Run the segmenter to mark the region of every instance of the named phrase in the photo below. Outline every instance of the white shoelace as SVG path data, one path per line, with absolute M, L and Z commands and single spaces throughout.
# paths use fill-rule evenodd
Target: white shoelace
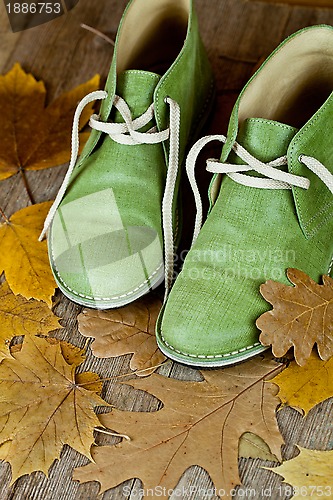
M 241 165 L 222 163 L 214 159 L 207 161 L 207 171 L 214 173 L 218 173 L 227 175 L 236 182 L 245 186 L 264 189 L 290 189 L 294 186 L 306 189 L 310 187 L 310 182 L 307 178 L 299 176 L 282 171 L 275 167 L 283 166 L 288 164 L 287 156 L 280 157 L 275 160 L 268 163 L 263 163 L 252 155 L 243 147 L 239 143 L 235 142 L 232 148 L 239 158 L 247 164 Z M 189 181 L 191 185 L 195 200 L 196 208 L 196 214 L 195 225 L 192 243 L 192 246 L 197 238 L 201 228 L 203 215 L 201 198 L 195 177 L 195 167 L 197 158 L 202 148 L 210 142 L 215 140 L 225 143 L 228 139 L 223 135 L 213 135 L 202 138 L 193 146 L 188 155 L 186 163 L 186 169 Z M 323 164 L 311 156 L 300 155 L 299 160 L 321 179 L 333 195 L 333 176 Z M 264 178 L 245 175 L 241 172 L 254 171 L 264 176 Z
M 124 119 L 124 123 L 115 123 L 101 122 L 98 115 L 92 115 L 89 124 L 91 128 L 100 131 L 109 135 L 111 139 L 120 144 L 128 145 L 149 144 L 155 144 L 170 139 L 169 160 L 164 195 L 162 205 L 162 212 L 164 247 L 165 261 L 164 265 L 165 273 L 165 296 L 167 296 L 170 288 L 173 276 L 174 248 L 173 209 L 173 199 L 179 167 L 180 108 L 177 102 L 168 97 L 164 100 L 170 106 L 170 126 L 166 130 L 158 131 L 156 126 L 145 132 L 138 132 L 141 128 L 147 125 L 154 117 L 154 102 L 150 105 L 146 112 L 136 119 L 132 119 L 131 112 L 125 100 L 116 95 L 113 104 Z M 79 150 L 79 122 L 82 111 L 87 104 L 96 100 L 106 99 L 108 95 L 106 91 L 94 91 L 83 98 L 77 107 L 74 117 L 72 131 L 72 146 L 71 157 L 68 169 L 62 184 L 45 220 L 44 227 L 39 239 L 40 242 L 44 237 L 66 192 L 72 174 L 77 161 Z

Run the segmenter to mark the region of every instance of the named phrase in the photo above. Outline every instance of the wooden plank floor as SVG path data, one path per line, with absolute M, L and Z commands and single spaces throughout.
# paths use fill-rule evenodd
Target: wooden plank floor
M 270 53 L 273 48 L 288 35 L 304 26 L 323 23 L 333 24 L 333 10 L 290 6 L 243 0 L 196 0 L 197 8 L 203 37 L 216 75 L 218 94 L 216 111 L 210 126 L 210 132 L 226 133 L 227 118 L 237 94 L 251 74 L 258 60 Z M 3 4 L 0 5 L 0 73 L 6 73 L 18 60 L 26 70 L 45 81 L 49 100 L 85 81 L 96 73 L 100 73 L 104 82 L 112 55 L 112 46 L 96 36 L 82 29 L 79 23 L 86 23 L 102 31 L 113 38 L 127 0 L 81 0 L 76 8 L 67 14 L 45 25 L 15 34 L 11 33 Z M 51 469 L 49 479 L 41 473 L 22 478 L 10 487 L 10 466 L 0 462 L 0 500 L 44 500 L 77 499 L 92 500 L 98 498 L 98 483 L 81 485 L 71 480 L 72 469 L 88 461 L 74 451 L 65 446 L 61 460 L 55 463 Z M 296 454 L 295 444 L 310 448 L 333 449 L 333 431 L 332 427 L 333 401 L 326 401 L 304 418 L 294 410 L 286 408 L 278 413 L 277 418 L 286 443 L 283 452 L 284 458 L 290 458 Z M 263 498 L 259 492 L 264 487 L 273 489 L 270 498 L 277 499 L 291 497 L 277 489 L 282 484 L 272 472 L 257 469 L 259 461 L 240 459 L 240 473 L 244 486 L 256 488 L 258 493 L 257 498 Z M 36 203 L 55 197 L 67 166 L 27 174 Z M 156 406 L 156 400 L 147 396 L 137 397 L 132 390 L 114 385 L 110 382 L 105 385 L 103 397 L 124 409 L 139 408 L 143 410 Z M 0 183 L 0 203 L 8 215 L 29 204 L 29 200 L 24 191 L 19 176 Z M 64 331 L 61 336 L 82 347 L 84 341 L 78 332 L 76 318 L 81 309 L 58 294 L 57 314 L 63 317 Z M 82 370 L 92 369 L 104 377 L 129 372 L 129 356 L 111 360 L 97 360 L 90 355 Z M 184 495 L 186 499 L 207 499 L 216 498 L 209 490 L 212 484 L 206 472 L 194 466 L 186 472 L 180 484 L 202 487 L 206 492 Z M 195 371 L 175 364 L 169 364 L 160 370 L 164 375 L 195 380 L 199 377 Z M 102 499 L 126 499 L 121 486 L 102 495 Z M 207 186 L 210 176 L 204 173 L 201 177 L 201 186 Z M 113 442 L 108 438 L 96 437 L 99 443 Z M 137 488 L 141 485 L 137 480 L 126 483 Z M 240 491 L 235 498 L 245 498 Z M 130 498 L 140 498 L 133 493 Z M 218 156 L 218 150 L 210 152 Z M 204 448 L 206 443 L 197 443 Z M 30 138 L 34 140 L 34 129 Z

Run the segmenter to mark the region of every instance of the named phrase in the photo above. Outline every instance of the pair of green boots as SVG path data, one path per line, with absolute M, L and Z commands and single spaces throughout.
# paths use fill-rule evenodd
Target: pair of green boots
M 132 0 L 124 13 L 117 36 L 112 64 L 105 90 L 92 93 L 79 104 L 74 121 L 72 158 L 65 180 L 46 221 L 44 234 L 49 227 L 48 241 L 51 266 L 60 289 L 70 299 L 85 306 L 103 309 L 123 306 L 145 294 L 165 280 L 166 298 L 157 325 L 157 339 L 160 349 L 172 359 L 195 366 L 214 367 L 232 364 L 252 357 L 265 349 L 259 342 L 255 320 L 270 307 L 259 294 L 259 286 L 269 278 L 288 284 L 286 269 L 295 266 L 316 280 L 332 270 L 333 189 L 333 27 L 313 26 L 291 36 L 276 49 L 246 85 L 234 106 L 227 135 L 203 138 L 194 145 L 187 157 L 186 168 L 195 195 L 197 214 L 193 245 L 172 288 L 174 249 L 180 237 L 179 183 L 188 147 L 199 132 L 213 105 L 213 76 L 198 30 L 198 24 L 191 0 Z M 214 174 L 209 193 L 211 205 L 208 217 L 201 230 L 202 207 L 194 176 L 195 160 L 201 148 L 211 140 L 223 142 L 221 159 L 208 161 L 208 170 Z M 90 119 L 92 133 L 79 160 L 77 136 L 80 114 L 87 102 L 102 99 L 100 114 Z

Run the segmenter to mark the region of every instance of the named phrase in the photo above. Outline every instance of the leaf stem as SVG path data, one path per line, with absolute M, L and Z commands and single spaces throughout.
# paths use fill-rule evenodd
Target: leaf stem
M 81 27 L 86 30 L 89 31 L 103 39 L 107 42 L 114 46 L 115 46 L 115 42 L 110 38 L 106 35 L 100 31 L 90 26 L 83 23 L 81 23 L 80 26 Z
M 30 201 L 31 205 L 35 205 L 35 201 L 28 183 L 28 181 L 26 177 L 25 171 L 21 166 L 19 170 L 19 171 L 26 191 Z
M 95 431 L 106 434 L 112 436 L 117 437 L 121 437 L 129 441 L 131 441 L 131 438 L 127 435 L 123 434 L 113 433 L 113 432 L 102 429 L 95 427 Z
M 129 376 L 134 375 L 148 371 L 153 370 L 165 365 L 166 364 L 171 362 L 170 358 L 162 363 L 159 364 L 148 368 L 143 369 L 120 375 L 109 377 L 103 378 L 99 378 L 101 379 L 97 380 L 86 382 L 80 384 L 76 384 L 76 386 L 81 387 L 86 387 L 84 386 L 95 384 L 99 382 L 103 382 L 115 380 Z
M 0 208 L 0 214 L 2 218 L 3 218 L 5 222 L 9 224 L 10 222 L 9 220 L 5 214 L 1 207 Z

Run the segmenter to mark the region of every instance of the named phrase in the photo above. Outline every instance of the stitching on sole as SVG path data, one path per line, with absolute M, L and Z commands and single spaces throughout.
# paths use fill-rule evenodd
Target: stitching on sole
M 159 270 L 163 265 L 162 263 L 154 272 L 150 277 L 137 287 L 133 290 L 125 294 L 119 295 L 120 296 L 108 297 L 93 297 L 82 294 L 76 291 L 69 287 L 65 281 L 60 277 L 59 272 L 56 268 L 57 276 L 57 277 L 61 282 L 67 290 L 79 297 L 88 299 L 92 300 L 105 301 L 109 301 L 116 300 L 127 297 L 133 294 L 139 290 L 146 284 L 150 281 L 150 280 Z
M 159 265 L 157 269 L 142 283 L 137 287 L 129 292 L 128 293 L 113 297 L 93 297 L 82 294 L 69 287 L 67 283 L 61 278 L 59 271 L 56 265 L 52 249 L 51 249 L 53 265 L 57 275 L 57 277 L 67 290 L 72 293 L 79 297 L 97 301 L 109 301 L 116 300 L 127 297 L 133 294 L 139 290 L 151 280 L 163 266 L 163 263 Z
M 333 264 L 333 255 L 328 269 L 328 275 L 330 275 L 332 270 Z
M 107 297 L 99 298 L 101 297 L 94 297 L 82 294 L 76 291 L 69 287 L 67 283 L 61 278 L 60 273 L 56 265 L 52 246 L 50 242 L 52 258 L 52 264 L 57 275 L 57 277 L 68 291 L 74 294 L 79 297 L 84 298 L 91 300 L 97 301 L 109 301 L 122 299 L 134 294 L 136 292 L 146 284 L 157 274 L 159 270 L 163 267 L 164 263 L 161 263 L 151 275 L 146 280 L 133 290 L 127 293 L 122 295 L 109 298 Z M 177 240 L 178 236 L 179 226 L 179 221 L 178 210 L 174 218 L 176 219 L 175 226 L 175 235 L 174 240 Z
M 168 343 L 161 333 L 161 337 L 166 346 L 176 353 L 183 355 L 187 357 L 199 359 L 219 359 L 228 357 L 251 350 L 252 348 L 263 345 L 259 342 L 255 343 L 252 345 L 229 353 L 218 355 L 196 355 L 183 352 L 178 350 Z
M 245 352 L 261 345 L 263 345 L 259 342 L 253 344 L 253 345 L 242 348 L 238 350 L 223 354 L 219 355 L 195 355 L 183 352 L 175 348 L 170 344 L 169 344 L 161 333 L 161 338 L 167 347 L 171 349 L 173 351 L 181 355 L 192 358 L 201 359 L 220 359 L 225 358 Z M 328 269 L 328 273 L 326 274 L 330 275 L 331 272 L 333 267 L 333 255 Z

